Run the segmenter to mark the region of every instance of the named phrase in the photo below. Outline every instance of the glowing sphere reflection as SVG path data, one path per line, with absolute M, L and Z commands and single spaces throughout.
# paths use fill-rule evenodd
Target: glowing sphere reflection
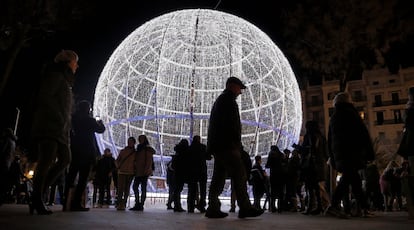
M 205 143 L 207 132 L 209 114 L 213 103 L 224 88 L 226 79 L 231 76 L 239 77 L 248 87 L 238 99 L 242 123 L 242 143 L 252 155 L 268 153 L 271 145 L 277 144 L 282 150 L 298 142 L 302 121 L 301 99 L 299 90 L 295 77 L 285 56 L 266 34 L 250 23 L 236 16 L 213 10 L 195 9 L 175 11 L 158 17 L 142 25 L 129 35 L 115 50 L 101 73 L 95 92 L 94 113 L 102 118 L 108 130 L 99 137 L 100 148 L 110 147 L 116 155 L 119 149 L 124 147 L 129 136 L 147 135 L 159 154 L 168 155 L 173 152 L 173 147 L 183 138 L 189 138 L 193 135 L 200 135 Z

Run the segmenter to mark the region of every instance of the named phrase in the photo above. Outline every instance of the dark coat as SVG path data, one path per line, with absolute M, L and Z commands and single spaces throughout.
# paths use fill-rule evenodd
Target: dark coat
M 101 121 L 97 121 L 88 114 L 76 113 L 72 116 L 71 146 L 72 154 L 72 160 L 77 161 L 81 160 L 94 161 L 99 154 L 96 140 L 95 133 L 102 133 L 105 131 L 105 127 Z
M 239 111 L 238 106 L 236 101 L 236 97 L 229 89 L 225 89 L 222 93 L 216 100 L 211 110 L 209 124 L 208 133 L 207 148 L 207 152 L 213 155 L 218 152 L 224 152 L 227 150 L 240 149 L 241 143 L 241 127 Z
M 189 162 L 188 164 L 188 168 L 189 166 L 188 172 L 192 181 L 198 181 L 201 179 L 202 175 L 207 175 L 207 167 L 206 160 L 210 160 L 211 158 L 212 157 L 208 157 L 208 155 L 206 151 L 206 145 L 205 145 L 201 143 L 194 143 L 194 142 L 190 145 L 189 150 L 189 152 L 187 160 Z
M 261 193 L 265 191 L 265 186 L 266 180 L 265 171 L 260 164 L 255 163 L 252 167 L 251 173 L 251 177 L 250 182 L 251 184 L 257 192 Z
M 181 141 L 179 145 L 178 143 L 174 148 L 175 152 L 175 155 L 172 162 L 172 168 L 174 169 L 175 173 L 175 179 L 177 183 L 186 183 L 190 180 L 190 175 L 188 173 L 189 162 L 186 160 L 189 158 L 187 158 L 189 150 L 189 146 L 184 144 L 183 145 Z
M 283 153 L 278 150 L 273 150 L 269 152 L 267 161 L 265 167 L 270 169 L 270 180 L 272 181 L 276 180 L 283 179 L 287 176 L 288 172 L 288 160 Z
M 95 183 L 98 185 L 101 185 L 109 179 L 112 175 L 113 170 L 116 169 L 115 160 L 112 156 L 103 156 L 102 158 L 98 160 L 96 167 L 95 179 Z
M 74 79 L 74 75 L 69 67 L 64 64 L 54 64 L 47 67 L 43 76 L 39 90 L 37 94 L 37 99 L 34 106 L 35 108 L 31 131 L 31 136 L 34 141 L 45 138 L 49 139 L 53 139 L 64 145 L 69 145 L 69 134 L 71 126 L 71 118 L 73 103 L 72 86 Z
M 326 163 L 328 158 L 328 149 L 326 138 L 320 133 L 307 133 L 304 137 L 304 141 L 302 146 L 304 150 L 301 154 L 301 171 L 303 175 L 302 179 L 306 179 L 306 177 L 311 177 L 312 179 L 316 179 L 316 181 L 325 181 L 327 176 L 327 167 Z
M 407 134 L 406 145 L 406 156 L 414 156 L 414 107 L 411 107 L 406 110 L 405 126 Z
M 298 181 L 299 179 L 301 166 L 300 165 L 301 158 L 300 160 L 299 156 L 295 156 L 288 159 L 288 178 L 294 182 Z
M 331 160 L 331 164 L 337 171 L 342 172 L 349 169 L 354 170 L 364 169 L 368 161 L 374 160 L 375 156 L 370 137 L 367 129 L 353 105 L 349 103 L 338 103 L 335 108 L 335 110 L 330 120 L 329 126 L 328 141 L 329 153 Z
M 167 186 L 168 184 L 171 190 L 171 186 L 172 188 L 175 182 L 174 180 L 175 178 L 175 171 L 172 166 L 172 164 L 174 160 L 175 155 L 173 155 L 172 154 L 171 159 L 166 165 L 167 169 L 166 168 L 167 172 L 166 180 Z
M 248 152 L 242 149 L 241 148 L 240 154 L 241 152 L 241 159 L 243 163 L 244 168 L 246 173 L 246 176 L 249 176 L 252 169 L 252 162 L 250 156 Z

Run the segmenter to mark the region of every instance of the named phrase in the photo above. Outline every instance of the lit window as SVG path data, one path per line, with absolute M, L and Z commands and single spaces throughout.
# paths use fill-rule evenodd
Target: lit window
M 362 120 L 366 119 L 365 118 L 365 112 L 361 111 L 360 110 L 359 114 Z

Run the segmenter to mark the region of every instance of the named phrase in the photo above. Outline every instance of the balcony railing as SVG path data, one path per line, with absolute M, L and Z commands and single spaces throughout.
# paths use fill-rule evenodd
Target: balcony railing
M 407 103 L 408 99 L 400 99 L 398 102 L 394 103 L 394 101 L 382 101 L 381 103 L 377 103 L 375 102 L 371 105 L 374 107 L 390 106 L 393 105 L 403 105 Z
M 390 125 L 401 124 L 405 123 L 401 120 L 403 119 L 389 119 L 385 120 L 382 120 L 384 121 L 380 122 L 377 120 L 375 121 L 375 125 Z

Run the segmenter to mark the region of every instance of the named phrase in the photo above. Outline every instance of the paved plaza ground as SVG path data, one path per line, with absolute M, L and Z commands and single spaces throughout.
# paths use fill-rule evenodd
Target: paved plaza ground
M 306 216 L 299 213 L 286 212 L 281 214 L 265 212 L 262 216 L 256 218 L 244 219 L 238 219 L 237 213 L 231 213 L 227 218 L 221 219 L 209 219 L 200 213 L 175 213 L 167 209 L 163 200 L 148 199 L 143 212 L 125 211 L 118 211 L 112 206 L 101 208 L 93 208 L 88 212 L 61 212 L 62 205 L 55 205 L 50 208 L 55 212 L 49 216 L 29 215 L 28 206 L 19 204 L 5 204 L 0 207 L 0 230 L 17 229 L 56 229 L 60 230 L 71 229 L 81 230 L 88 229 L 113 229 L 126 230 L 131 229 L 138 230 L 143 229 L 156 230 L 161 229 L 165 230 L 172 229 L 188 230 L 199 229 L 212 229 L 216 230 L 233 229 L 279 229 L 283 230 L 296 229 L 306 230 L 321 229 L 332 229 L 339 230 L 344 229 L 379 230 L 383 229 L 402 230 L 414 230 L 414 220 L 409 220 L 407 212 L 373 212 L 374 216 L 367 218 L 361 218 L 339 219 L 335 217 L 327 216 Z M 230 208 L 228 202 L 224 201 L 222 206 L 222 210 L 227 212 Z

